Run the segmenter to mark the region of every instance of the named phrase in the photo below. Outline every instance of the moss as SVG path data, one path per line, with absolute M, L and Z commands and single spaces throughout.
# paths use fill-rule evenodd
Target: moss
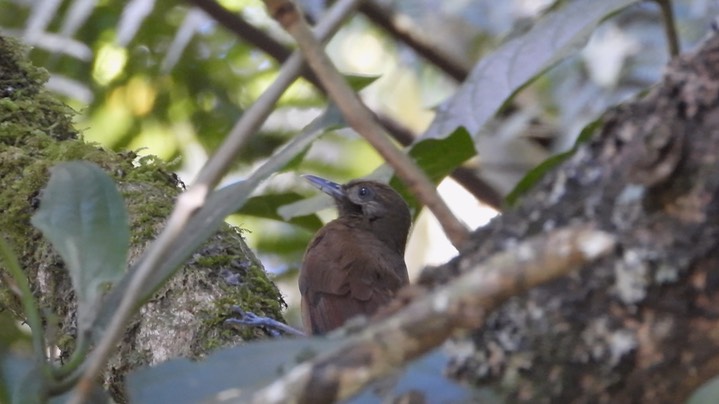
M 228 255 L 218 255 L 216 256 L 207 256 L 199 257 L 196 261 L 197 264 L 201 266 L 214 267 L 228 265 L 233 261 L 233 257 Z

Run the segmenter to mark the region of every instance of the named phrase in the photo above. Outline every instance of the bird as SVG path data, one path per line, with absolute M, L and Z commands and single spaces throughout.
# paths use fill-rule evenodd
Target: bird
M 307 333 L 313 335 L 321 335 L 340 327 L 349 319 L 358 315 L 370 316 L 390 301 L 401 287 L 410 284 L 404 257 L 405 248 L 412 219 L 408 205 L 392 187 L 379 182 L 361 179 L 351 181 L 343 185 L 312 175 L 302 176 L 313 185 L 333 198 L 338 211 L 338 217 L 321 228 L 311 240 L 305 253 L 298 280 L 301 297 L 302 322 Z

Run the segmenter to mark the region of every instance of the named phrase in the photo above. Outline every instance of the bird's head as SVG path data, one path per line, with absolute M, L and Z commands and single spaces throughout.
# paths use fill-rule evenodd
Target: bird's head
M 333 197 L 338 208 L 340 217 L 351 216 L 362 217 L 375 232 L 388 232 L 404 247 L 411 222 L 411 216 L 408 205 L 400 195 L 391 187 L 385 184 L 369 180 L 355 180 L 343 185 L 312 175 L 304 175 L 305 179 L 320 190 Z

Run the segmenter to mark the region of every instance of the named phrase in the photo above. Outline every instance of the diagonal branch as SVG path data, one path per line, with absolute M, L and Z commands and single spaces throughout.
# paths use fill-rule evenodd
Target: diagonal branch
M 390 7 L 381 4 L 374 0 L 366 0 L 359 6 L 359 11 L 366 15 L 370 20 L 410 47 L 421 56 L 458 82 L 463 82 L 469 74 L 471 67 L 461 60 L 446 52 L 412 24 L 410 19 L 396 12 Z

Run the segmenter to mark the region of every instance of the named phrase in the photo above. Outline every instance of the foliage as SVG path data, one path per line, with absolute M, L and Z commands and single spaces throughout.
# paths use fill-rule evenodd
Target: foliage
M 74 289 L 78 297 L 78 325 L 82 336 L 94 320 L 105 283 L 113 283 L 121 277 L 125 269 L 130 237 L 127 215 L 122 198 L 111 179 L 97 166 L 86 162 L 69 162 L 55 166 L 44 193 L 40 208 L 32 218 L 32 224 L 43 232 L 63 258 L 71 275 Z

